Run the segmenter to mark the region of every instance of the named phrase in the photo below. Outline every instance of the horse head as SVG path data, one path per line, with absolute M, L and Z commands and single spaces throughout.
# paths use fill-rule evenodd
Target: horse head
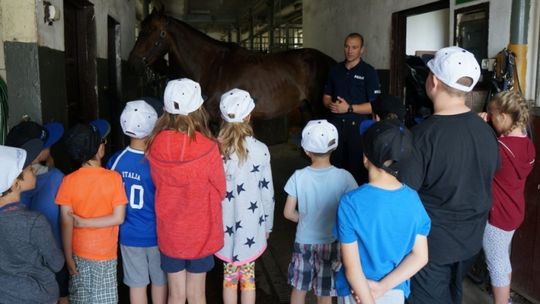
M 164 55 L 169 51 L 171 44 L 171 37 L 168 31 L 168 26 L 170 22 L 169 18 L 160 12 L 153 11 L 141 24 L 141 30 L 134 47 L 131 52 L 129 58 L 129 62 L 137 71 L 141 71 L 163 58 Z

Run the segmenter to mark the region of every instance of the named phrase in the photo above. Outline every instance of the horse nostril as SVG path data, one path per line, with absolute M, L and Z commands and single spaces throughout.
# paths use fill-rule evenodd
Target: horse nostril
M 146 57 L 142 57 L 142 62 L 145 64 L 147 64 L 147 58 Z

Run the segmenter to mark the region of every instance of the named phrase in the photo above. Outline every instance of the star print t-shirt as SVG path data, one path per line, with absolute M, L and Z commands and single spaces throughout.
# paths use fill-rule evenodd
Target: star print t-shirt
M 222 203 L 223 217 L 224 247 L 215 255 L 222 260 L 239 266 L 257 259 L 266 249 L 266 233 L 271 232 L 273 223 L 274 203 L 274 193 L 270 163 L 270 155 L 266 145 L 252 137 L 247 137 L 245 141 L 248 152 L 248 157 L 244 162 L 240 162 L 236 154 L 232 154 L 228 159 L 224 159 L 224 165 L 227 188 L 225 198 Z
M 295 242 L 303 244 L 327 244 L 335 241 L 332 230 L 336 216 L 337 208 L 340 199 L 343 194 L 357 188 L 357 184 L 353 177 L 348 171 L 331 166 L 326 168 L 313 168 L 309 166 L 297 171 L 290 177 L 284 188 L 288 195 L 296 198 L 298 207 L 299 217 Z

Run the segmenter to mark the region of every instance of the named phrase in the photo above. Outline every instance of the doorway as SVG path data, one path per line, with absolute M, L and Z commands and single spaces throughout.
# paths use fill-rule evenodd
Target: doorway
M 64 15 L 66 82 L 66 91 L 68 107 L 68 124 L 71 126 L 79 122 L 88 122 L 94 119 L 98 116 L 96 62 L 96 31 L 94 7 L 90 2 L 86 1 L 64 0 Z
M 428 71 L 425 64 L 436 50 L 447 45 L 449 40 L 449 0 L 443 0 L 436 2 L 392 13 L 392 34 L 389 94 L 401 97 L 404 101 L 408 111 L 407 120 L 407 126 L 415 125 L 415 118 L 429 115 L 432 110 L 431 103 L 425 94 L 424 84 Z
M 122 64 L 120 50 L 120 23 L 112 17 L 108 15 L 107 22 L 107 26 L 108 32 L 107 37 L 108 47 L 107 73 L 108 82 L 105 91 L 105 97 L 101 108 L 100 109 L 100 116 L 108 120 L 111 125 L 110 144 L 108 148 L 113 151 L 120 150 L 124 145 L 124 136 L 119 122 L 119 118 L 124 105 L 122 101 Z

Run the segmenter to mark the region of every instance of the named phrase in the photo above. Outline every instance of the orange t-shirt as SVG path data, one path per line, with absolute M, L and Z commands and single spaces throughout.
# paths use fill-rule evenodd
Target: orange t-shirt
M 128 203 L 120 174 L 114 171 L 99 167 L 83 167 L 64 177 L 57 194 L 55 202 L 59 205 L 71 206 L 74 214 L 84 218 L 90 218 L 106 216 L 112 214 L 114 207 Z M 72 244 L 73 250 L 73 254 L 83 258 L 95 260 L 111 260 L 117 258 L 118 226 L 112 226 L 101 228 L 80 228 L 74 227 Z

